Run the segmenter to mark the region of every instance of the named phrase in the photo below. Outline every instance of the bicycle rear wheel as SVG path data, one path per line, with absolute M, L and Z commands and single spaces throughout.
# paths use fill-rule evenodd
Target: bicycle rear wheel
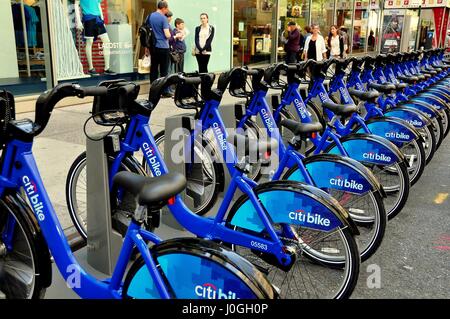
M 34 224 L 21 212 L 15 210 L 8 204 L 14 201 L 13 197 L 8 197 L 4 200 L 0 201 L 0 299 L 36 299 L 44 297 L 47 284 L 45 282 L 45 267 L 43 263 L 45 259 L 50 267 L 50 257 L 48 253 L 48 248 L 42 247 L 42 236 L 37 229 L 30 229 Z M 8 230 L 12 222 L 14 224 L 12 240 L 10 249 L 5 243 L 3 236 Z

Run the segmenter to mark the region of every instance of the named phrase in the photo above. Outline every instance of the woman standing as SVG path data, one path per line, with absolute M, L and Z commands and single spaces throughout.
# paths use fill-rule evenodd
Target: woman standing
M 208 65 L 210 58 L 212 50 L 212 46 L 211 46 L 214 36 L 215 30 L 213 26 L 209 25 L 209 16 L 205 13 L 200 14 L 201 25 L 196 27 L 195 32 L 195 55 L 197 60 L 200 73 L 208 73 Z
M 326 58 L 327 49 L 326 49 L 324 37 L 319 34 L 321 28 L 317 24 L 313 24 L 311 27 L 312 36 L 308 37 L 305 43 L 304 50 L 305 56 L 305 60 L 312 59 L 317 61 L 321 61 Z
M 328 36 L 327 42 L 328 50 L 328 56 L 331 58 L 343 58 L 344 54 L 344 41 L 343 37 L 339 35 L 339 33 L 338 29 L 336 25 L 332 25 L 330 28 L 330 32 Z

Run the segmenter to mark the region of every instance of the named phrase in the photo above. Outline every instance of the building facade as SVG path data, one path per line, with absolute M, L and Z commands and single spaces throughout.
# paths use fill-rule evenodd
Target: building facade
M 197 70 L 197 62 L 192 54 L 195 27 L 200 24 L 199 15 L 204 12 L 208 14 L 210 23 L 215 27 L 215 37 L 212 44 L 213 50 L 209 66 L 209 71 L 218 72 L 242 65 L 263 65 L 283 60 L 285 32 L 288 22 L 295 21 L 300 28 L 315 23 L 320 26 L 322 34 L 326 36 L 331 25 L 345 28 L 349 39 L 349 55 L 371 54 L 427 48 L 448 45 L 450 37 L 447 31 L 449 27 L 450 0 L 302 0 L 204 0 L 200 1 L 168 0 L 174 19 L 178 17 L 184 20 L 187 29 L 185 63 L 185 72 Z M 98 38 L 91 48 L 87 46 L 82 32 L 76 28 L 75 0 L 17 0 L 13 1 L 0 1 L 0 31 L 3 47 L 0 51 L 0 87 L 8 89 L 17 95 L 34 95 L 65 81 L 79 82 L 88 85 L 95 84 L 112 76 L 102 74 L 106 66 L 119 77 L 135 81 L 147 81 L 148 75 L 139 60 L 143 58 L 144 51 L 139 44 L 137 30 L 149 13 L 156 9 L 157 0 L 89 0 L 95 2 L 99 1 L 109 40 L 106 44 Z M 88 54 L 92 55 L 93 64 L 100 76 L 92 77 L 88 72 Z

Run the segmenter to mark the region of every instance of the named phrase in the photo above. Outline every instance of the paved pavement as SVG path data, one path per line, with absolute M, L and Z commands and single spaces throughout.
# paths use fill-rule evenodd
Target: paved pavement
M 369 260 L 362 265 L 359 283 L 353 295 L 354 298 L 450 298 L 450 198 L 445 197 L 450 193 L 450 138 L 447 138 L 428 167 L 419 183 L 412 188 L 408 203 L 400 215 L 389 223 L 387 233 L 383 243 L 378 252 Z M 64 228 L 69 227 L 71 222 L 67 214 L 64 191 L 66 175 L 73 160 L 84 150 L 85 138 L 81 128 L 89 115 L 90 105 L 78 105 L 55 110 L 46 131 L 36 139 L 34 151 L 44 181 Z M 154 134 L 163 128 L 165 117 L 181 112 L 166 98 L 159 105 L 152 116 L 151 127 Z M 168 227 L 163 227 L 158 231 L 166 238 L 181 234 Z M 368 282 L 377 286 L 378 281 L 373 279 L 372 273 L 380 271 L 380 288 L 369 288 Z M 49 297 L 62 297 L 66 294 L 61 295 L 49 289 Z M 19 118 L 29 117 L 34 118 L 34 114 L 18 114 Z M 229 97 L 225 97 L 225 101 L 232 102 Z

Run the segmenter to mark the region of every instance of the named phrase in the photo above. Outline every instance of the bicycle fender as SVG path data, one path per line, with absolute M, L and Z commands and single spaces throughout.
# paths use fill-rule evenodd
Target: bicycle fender
M 442 100 L 435 96 L 431 97 L 427 96 L 420 95 L 422 96 L 415 97 L 410 100 L 411 103 L 415 103 L 427 106 L 431 106 L 437 110 L 440 110 L 447 106 L 446 105 Z
M 384 138 L 371 134 L 350 134 L 342 138 L 339 140 L 350 157 L 358 161 L 378 165 L 393 164 L 397 162 L 404 162 L 405 158 L 398 148 L 391 142 Z M 341 155 L 341 153 L 334 141 L 327 149 L 325 153 Z
M 399 107 L 387 111 L 384 114 L 386 117 L 397 118 L 401 119 L 407 122 L 417 128 L 422 128 L 426 126 L 427 124 L 431 123 L 423 112 L 419 112 L 423 114 L 421 114 L 408 108 L 406 108 Z
M 413 141 L 419 139 L 420 133 L 412 126 L 406 122 L 401 122 L 398 120 L 392 118 L 380 117 L 375 117 L 366 121 L 366 125 L 367 125 L 372 134 L 385 138 L 397 145 L 397 142 L 401 144 Z M 364 133 L 364 129 L 361 127 L 354 129 L 354 133 Z
M 158 268 L 170 289 L 176 298 L 187 299 L 220 299 L 225 297 L 232 299 L 275 299 L 276 294 L 270 283 L 262 273 L 252 264 L 237 254 L 214 242 L 196 238 L 178 238 L 161 242 L 151 248 L 151 254 Z M 125 298 L 160 298 L 143 258 L 138 258 L 131 267 L 125 280 L 124 288 Z M 211 290 L 213 286 L 213 291 L 207 294 L 207 289 Z M 182 273 L 184 278 L 179 279 Z
M 302 161 L 316 186 L 320 188 L 337 189 L 351 193 L 360 194 L 364 194 L 371 191 L 379 191 L 383 197 L 385 193 L 380 183 L 370 170 L 360 163 L 350 158 L 332 154 L 319 154 L 308 157 Z M 297 167 L 292 167 L 285 175 L 287 180 L 305 182 L 303 175 Z
M 316 187 L 298 182 L 288 181 L 274 181 L 258 185 L 254 191 L 264 208 L 272 222 L 276 224 L 293 224 L 304 227 L 326 232 L 332 231 L 338 227 L 349 227 L 353 234 L 359 234 L 359 231 L 347 211 L 332 196 Z M 231 209 L 226 221 L 229 227 L 237 227 L 253 233 L 260 233 L 264 231 L 265 227 L 251 201 L 247 195 L 243 195 L 236 202 Z
M 17 215 L 21 215 L 28 228 L 31 232 L 38 254 L 40 269 L 38 269 L 40 279 L 44 287 L 46 288 L 50 286 L 52 281 L 52 273 L 51 258 L 48 247 L 46 243 L 36 218 L 33 212 L 29 206 L 19 193 L 13 191 L 13 193 L 6 191 L 4 195 L 0 200 L 0 208 L 10 212 L 13 212 Z
M 438 116 L 437 110 L 431 105 L 426 103 L 420 102 L 415 103 L 411 102 L 407 102 L 409 103 L 401 104 L 402 107 L 406 107 L 412 109 L 416 109 L 423 112 L 427 115 L 428 118 L 434 118 Z

